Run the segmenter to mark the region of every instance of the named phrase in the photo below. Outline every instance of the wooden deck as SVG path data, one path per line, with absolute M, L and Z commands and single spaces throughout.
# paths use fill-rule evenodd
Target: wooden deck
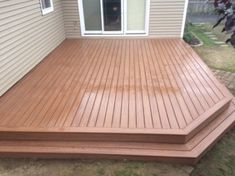
M 0 139 L 5 140 L 22 139 L 47 140 L 64 140 L 134 142 L 157 142 L 181 144 L 188 142 L 213 121 L 230 106 L 233 97 L 224 86 L 220 84 L 195 52 L 180 39 L 81 39 L 77 40 L 66 40 L 57 48 L 41 63 L 4 95 L 0 99 Z M 230 127 L 234 122 L 233 107 L 231 113 L 223 118 L 230 117 Z

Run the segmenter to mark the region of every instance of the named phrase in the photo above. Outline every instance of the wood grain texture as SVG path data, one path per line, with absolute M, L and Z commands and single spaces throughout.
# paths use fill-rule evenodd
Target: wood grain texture
M 86 39 L 66 40 L 19 82 L 0 98 L 0 156 L 27 157 L 55 157 L 103 158 L 120 159 L 127 158 L 131 159 L 152 160 L 192 164 L 196 163 L 235 123 L 235 101 L 233 97 L 223 85 L 219 83 L 197 54 L 181 39 L 138 39 L 126 38 Z
M 0 99 L 0 130 L 20 131 L 51 132 L 100 133 L 133 134 L 161 134 L 161 141 L 185 142 L 185 135 L 192 136 L 188 140 L 211 121 L 228 106 L 232 97 L 225 87 L 219 83 L 194 51 L 180 39 L 133 39 L 129 38 L 123 39 L 112 38 L 108 39 L 88 39 L 66 40 L 56 49 L 39 65 L 4 95 Z M 177 135 L 182 136 L 181 140 L 177 137 L 171 138 Z M 154 136 L 152 141 L 159 141 Z M 169 137 L 164 140 L 165 135 Z
M 195 135 L 191 140 L 184 144 L 153 143 L 139 142 L 129 142 L 101 141 L 97 140 L 89 141 L 65 141 L 58 139 L 51 141 L 44 140 L 40 141 L 32 139 L 30 140 L 14 140 L 16 139 L 8 140 L 0 140 L 0 151 L 1 157 L 29 157 L 52 158 L 75 158 L 98 159 L 123 159 L 152 161 L 171 162 L 190 164 L 196 164 L 203 155 L 230 129 L 235 125 L 235 104 L 231 103 L 229 107 L 205 128 Z

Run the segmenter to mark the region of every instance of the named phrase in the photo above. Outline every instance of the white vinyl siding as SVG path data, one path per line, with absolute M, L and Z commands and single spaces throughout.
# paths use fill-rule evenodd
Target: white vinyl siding
M 0 4 L 0 63 L 0 96 L 3 94 L 33 68 L 46 56 L 65 39 L 64 25 L 63 23 L 62 0 L 54 0 L 54 11 L 44 16 L 42 14 L 39 0 L 10 0 L 8 1 L 1 1 Z

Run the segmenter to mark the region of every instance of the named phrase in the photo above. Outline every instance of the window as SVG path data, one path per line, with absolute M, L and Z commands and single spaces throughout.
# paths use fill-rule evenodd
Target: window
M 133 0 L 127 0 L 127 31 L 133 31 L 131 32 L 140 31 L 145 31 L 146 15 L 146 0 L 137 0 L 139 1 Z
M 40 0 L 41 4 L 42 14 L 44 15 L 49 13 L 53 11 L 54 11 L 53 2 L 52 0 Z
M 101 30 L 102 27 L 101 16 L 100 0 L 83 0 L 83 5 L 84 9 L 83 10 L 84 12 L 85 28 L 87 30 L 93 31 L 97 31 Z

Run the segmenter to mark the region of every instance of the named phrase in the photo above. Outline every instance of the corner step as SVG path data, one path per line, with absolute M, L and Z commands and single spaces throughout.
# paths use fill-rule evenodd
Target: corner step
M 213 107 L 200 116 L 196 119 L 184 129 L 136 129 L 104 128 L 83 128 L 79 127 L 69 128 L 61 129 L 63 128 L 31 128 L 27 127 L 13 128 L 0 128 L 0 140 L 22 140 L 45 141 L 94 141 L 101 142 L 99 141 L 108 142 L 130 142 L 165 143 L 181 144 L 185 143 L 191 139 L 195 135 L 215 119 L 229 107 L 232 98 L 225 98 L 219 102 Z
M 63 141 L 12 141 L 0 141 L 0 153 L 2 157 L 6 156 L 21 157 L 34 157 L 57 158 L 96 158 L 127 159 L 150 160 L 173 162 L 189 164 L 195 164 L 203 155 L 207 151 L 231 128 L 235 125 L 235 104 L 233 100 L 230 106 L 205 128 L 204 128 L 185 144 L 176 144 L 132 142 L 104 142 L 92 141 L 94 142 L 84 141 L 80 142 L 71 141 L 67 142 Z

